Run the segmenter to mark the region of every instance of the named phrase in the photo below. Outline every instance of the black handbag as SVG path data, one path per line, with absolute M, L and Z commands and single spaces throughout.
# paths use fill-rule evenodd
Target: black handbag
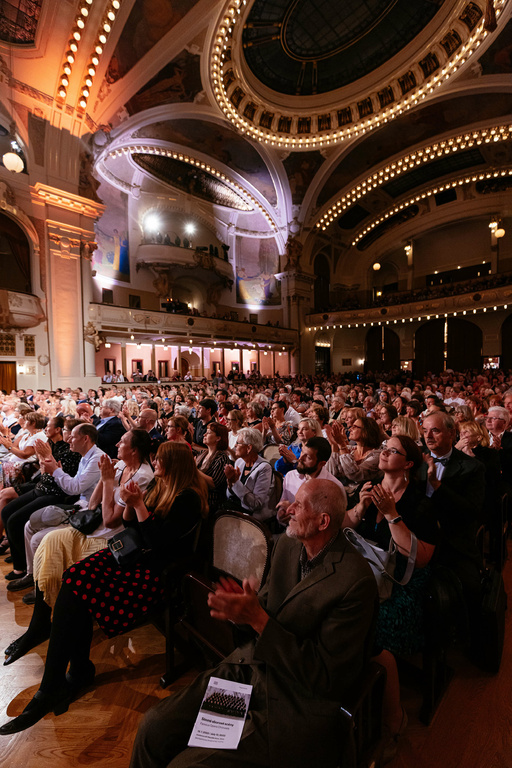
M 145 546 L 141 536 L 137 529 L 129 527 L 112 537 L 108 541 L 108 547 L 114 558 L 118 564 L 123 567 L 129 566 L 138 561 L 145 553 L 149 551 Z
M 94 532 L 102 522 L 102 510 L 100 504 L 95 510 L 87 509 L 78 509 L 70 515 L 69 520 L 70 525 L 84 535 L 88 535 Z

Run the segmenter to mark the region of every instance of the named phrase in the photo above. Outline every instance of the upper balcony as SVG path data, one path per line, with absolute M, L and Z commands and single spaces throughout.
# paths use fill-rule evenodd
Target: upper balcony
M 253 324 L 236 320 L 168 313 L 164 311 L 153 311 L 138 309 L 131 309 L 126 307 L 91 303 L 89 307 L 89 319 L 104 336 L 117 341 L 129 340 L 132 334 L 138 342 L 160 342 L 163 337 L 168 344 L 177 343 L 186 343 L 191 337 L 196 345 L 210 346 L 213 341 L 228 346 L 234 342 L 261 346 L 266 345 L 279 345 L 291 348 L 298 344 L 298 331 L 277 326 Z
M 384 307 L 382 298 L 378 305 L 372 304 L 366 307 L 359 307 L 311 313 L 305 319 L 306 325 L 310 327 L 332 325 L 349 326 L 372 323 L 395 323 L 399 321 L 422 321 L 450 315 L 469 315 L 496 309 L 507 309 L 512 306 L 512 273 L 494 274 L 485 280 L 470 281 L 466 284 L 454 285 L 437 289 L 426 289 L 388 296 L 388 302 Z
M 179 267 L 187 269 L 194 269 L 202 271 L 204 276 L 210 275 L 211 279 L 215 275 L 227 283 L 232 283 L 234 279 L 233 269 L 228 259 L 227 252 L 221 249 L 220 254 L 217 248 L 193 248 L 174 244 L 170 243 L 144 242 L 138 247 L 136 255 L 136 269 L 149 268 L 158 272 L 175 267 Z

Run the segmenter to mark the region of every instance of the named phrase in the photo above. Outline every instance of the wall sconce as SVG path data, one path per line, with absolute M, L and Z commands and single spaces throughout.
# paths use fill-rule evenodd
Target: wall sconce
M 18 364 L 17 367 L 17 373 L 20 374 L 25 374 L 25 365 L 23 364 Z
M 375 262 L 372 266 L 372 267 L 374 271 L 378 271 L 381 269 L 381 265 L 379 262 Z

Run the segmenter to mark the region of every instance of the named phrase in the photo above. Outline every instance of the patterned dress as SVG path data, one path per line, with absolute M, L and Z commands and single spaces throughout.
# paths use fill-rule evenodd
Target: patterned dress
M 188 489 L 177 496 L 165 519 L 153 513 L 142 523 L 134 522 L 150 551 L 137 562 L 129 567 L 120 567 L 108 549 L 104 549 L 73 565 L 63 574 L 63 582 L 71 586 L 73 593 L 83 600 L 93 617 L 108 636 L 121 634 L 145 620 L 152 610 L 163 601 L 164 585 L 160 576 L 165 567 L 175 560 L 192 554 L 198 525 L 201 519 L 201 502 L 196 492 Z
M 404 586 L 394 585 L 391 597 L 380 604 L 377 622 L 376 637 L 376 653 L 385 648 L 396 655 L 410 655 L 423 649 L 424 642 L 423 621 L 423 602 L 426 588 L 430 575 L 430 569 L 428 565 L 424 568 L 416 568 L 409 582 Z M 438 528 L 434 517 L 430 512 L 430 501 L 410 482 L 408 487 L 396 505 L 397 513 L 402 517 L 405 524 L 416 536 L 418 540 L 435 545 L 438 539 Z M 358 533 L 366 539 L 375 543 L 383 549 L 388 550 L 391 537 L 390 526 L 385 518 L 376 524 L 378 510 L 372 502 L 366 511 L 363 519 L 357 529 Z M 407 558 L 398 553 L 394 577 L 401 580 L 405 572 Z

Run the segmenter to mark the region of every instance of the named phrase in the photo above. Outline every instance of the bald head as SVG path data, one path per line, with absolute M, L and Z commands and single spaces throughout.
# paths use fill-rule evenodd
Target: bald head
M 300 486 L 293 503 L 286 509 L 289 516 L 289 522 L 286 532 L 287 536 L 298 539 L 305 546 L 309 560 L 319 553 L 341 528 L 346 508 L 346 500 L 342 490 L 338 485 L 329 480 L 319 479 L 312 479 Z
M 149 431 L 153 429 L 156 423 L 158 416 L 156 411 L 147 408 L 143 408 L 140 413 L 138 421 L 140 428 Z

